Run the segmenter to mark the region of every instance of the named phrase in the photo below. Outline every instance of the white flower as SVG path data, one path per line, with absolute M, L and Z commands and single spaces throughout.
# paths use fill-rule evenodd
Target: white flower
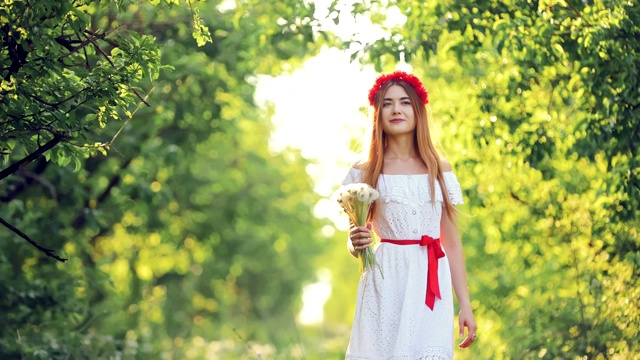
M 349 217 L 350 221 L 357 226 L 365 226 L 372 203 L 379 198 L 379 192 L 366 183 L 355 183 L 340 187 L 332 196 L 338 203 Z M 382 275 L 382 271 L 376 260 L 375 255 L 371 247 L 367 247 L 359 256 L 361 261 L 361 270 L 363 271 L 377 267 Z

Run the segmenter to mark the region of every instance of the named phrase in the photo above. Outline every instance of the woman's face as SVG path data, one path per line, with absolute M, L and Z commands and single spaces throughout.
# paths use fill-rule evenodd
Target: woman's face
M 389 136 L 395 136 L 414 132 L 416 126 L 415 121 L 414 111 L 408 95 L 402 86 L 395 84 L 388 88 L 384 96 L 384 100 L 382 106 L 382 130 Z

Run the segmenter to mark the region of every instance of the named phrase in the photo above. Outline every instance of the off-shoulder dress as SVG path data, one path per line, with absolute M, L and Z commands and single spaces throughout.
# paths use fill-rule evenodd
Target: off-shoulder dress
M 356 308 L 350 340 L 345 359 L 354 360 L 449 360 L 453 358 L 454 326 L 454 313 L 452 286 L 449 264 L 446 255 L 438 259 L 437 273 L 441 299 L 436 299 L 432 310 L 424 303 L 427 284 L 428 257 L 426 247 L 418 245 L 401 246 L 391 243 L 380 243 L 375 250 L 376 259 L 381 267 L 384 279 L 377 269 L 364 272 L 359 282 L 356 303 Z M 430 187 L 427 174 L 413 175 L 391 175 L 381 174 L 378 180 L 378 190 L 381 196 L 376 202 L 377 211 L 373 220 L 373 229 L 379 238 L 397 240 L 419 240 L 424 234 L 437 240 L 440 236 L 440 221 L 443 214 L 443 194 L 436 180 L 435 203 L 431 202 Z M 443 173 L 448 195 L 453 204 L 462 204 L 463 200 L 460 184 L 452 171 Z M 351 167 L 342 185 L 362 182 L 362 170 Z

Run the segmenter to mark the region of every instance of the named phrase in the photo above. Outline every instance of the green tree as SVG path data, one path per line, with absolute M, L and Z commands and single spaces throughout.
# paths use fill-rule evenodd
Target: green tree
M 256 1 L 243 2 L 228 10 L 210 2 L 197 4 L 119 2 L 113 6 L 102 3 L 63 2 L 57 5 L 15 1 L 1 10 L 11 21 L 3 28 L 3 56 L 12 60 L 11 40 L 27 44 L 32 36 L 16 37 L 11 25 L 27 35 L 40 30 L 39 47 L 20 60 L 18 68 L 3 67 L 3 100 L 0 110 L 8 120 L 2 123 L 3 163 L 8 169 L 23 158 L 23 163 L 2 180 L 0 216 L 56 254 L 69 260 L 63 264 L 44 257 L 11 231 L 0 235 L 0 323 L 9 324 L 0 330 L 0 358 L 202 358 L 212 353 L 231 358 L 258 353 L 299 354 L 294 346 L 301 340 L 294 319 L 302 284 L 314 278 L 312 257 L 324 248 L 318 230 L 322 224 L 310 214 L 317 199 L 299 153 L 290 149 L 274 155 L 269 148 L 270 115 L 253 104 L 255 74 L 280 74 L 284 62 L 294 66 L 317 49 L 313 8 L 295 0 L 272 4 Z M 42 149 L 42 143 L 53 141 L 59 131 L 61 138 L 50 148 Z M 38 65 L 45 54 L 51 69 Z M 205 42 L 207 29 L 211 30 L 211 42 Z

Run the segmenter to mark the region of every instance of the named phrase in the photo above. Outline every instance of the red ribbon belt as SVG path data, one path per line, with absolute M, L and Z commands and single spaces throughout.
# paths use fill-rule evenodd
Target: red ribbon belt
M 425 301 L 425 303 L 432 311 L 433 309 L 436 297 L 441 299 L 440 288 L 439 290 L 438 267 L 438 259 L 446 256 L 441 247 L 440 240 L 426 235 L 423 235 L 420 240 L 402 240 L 382 239 L 380 241 L 397 245 L 415 245 L 426 246 L 428 255 L 427 283 Z

